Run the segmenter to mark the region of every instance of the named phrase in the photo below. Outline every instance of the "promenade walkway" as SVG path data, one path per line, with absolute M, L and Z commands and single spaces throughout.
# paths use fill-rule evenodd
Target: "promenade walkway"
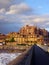
M 10 63 L 9 65 L 49 65 L 49 53 L 46 52 L 42 49 L 36 45 L 32 45 L 34 46 L 32 47 L 31 48 L 25 55 L 24 54 L 22 59 L 21 57 L 21 61 L 17 63 L 17 60 L 14 64 Z
M 42 49 L 39 47 L 35 45 L 36 46 L 33 46 L 32 58 L 31 61 L 30 65 L 49 65 L 49 53 L 47 53 Z

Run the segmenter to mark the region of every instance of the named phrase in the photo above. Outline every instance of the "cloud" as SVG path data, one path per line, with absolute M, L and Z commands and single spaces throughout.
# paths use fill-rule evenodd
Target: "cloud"
M 49 25 L 49 22 L 47 22 L 46 25 Z
M 3 14 L 7 11 L 3 8 L 1 9 L 0 10 L 0 14 Z
M 3 0 L 5 1 L 1 0 L 0 1 L 0 3 L 3 4 L 7 4 L 12 0 Z
M 21 4 L 15 5 L 10 6 L 9 11 L 5 13 L 8 14 L 24 14 L 27 13 L 25 14 L 29 13 L 28 14 L 32 12 L 32 10 L 29 6 L 24 3 L 19 3 Z
M 39 15 L 41 16 L 37 15 L 35 15 L 31 14 L 33 15 L 28 15 L 16 14 L 11 14 L 13 15 L 9 14 L 11 15 L 8 14 L 6 15 L 0 15 L 0 20 L 4 21 L 1 23 L 5 22 L 6 23 L 10 23 L 8 24 L 12 23 L 10 24 L 14 23 L 13 24 L 15 23 L 17 26 L 19 23 L 20 27 L 21 25 L 25 25 L 30 24 L 28 25 L 33 25 L 43 28 L 47 28 L 48 27 L 49 29 L 49 15 Z M 6 21 L 7 21 L 8 22 L 6 22 Z
M 17 0 L 17 1 L 16 0 L 4 0 L 4 3 L 3 0 L 0 0 L 0 4 L 1 6 L 0 7 L 2 7 L 2 8 L 0 8 L 0 22 L 6 22 L 6 23 L 15 23 L 16 25 L 19 24 L 21 26 L 21 25 L 26 25 L 26 24 L 29 24 L 29 25 L 35 25 L 44 28 L 44 27 L 48 27 L 49 28 L 49 14 L 46 15 L 37 15 L 32 13 L 34 13 L 34 8 L 32 9 L 27 4 L 24 3 L 22 3 L 23 0 Z M 39 8 L 43 8 L 40 5 Z M 16 4 L 14 4 L 16 2 Z M 13 3 L 10 3 L 13 2 Z M 6 8 L 6 7 L 8 7 Z M 7 8 L 8 8 L 8 9 Z M 7 9 L 7 10 L 6 9 Z M 2 21 L 1 21 L 2 20 Z
M 49 26 L 49 16 L 43 15 L 42 16 L 36 15 L 31 15 L 29 16 L 24 16 L 20 17 L 23 18 L 21 20 L 22 22 L 21 23 L 33 25 L 35 25 L 42 28 L 49 27 L 48 24 Z
M 6 9 L 13 4 L 17 4 L 23 2 L 25 0 L 0 0 L 0 8 L 6 8 Z
M 49 19 L 47 17 L 39 16 L 40 17 L 35 17 L 37 18 L 33 19 L 34 22 L 39 23 L 39 22 L 42 23 L 46 21 L 49 21 Z
M 5 1 L 1 0 L 0 1 L 0 8 L 5 8 L 9 6 L 11 1 L 12 0 L 3 0 Z
M 21 25 L 26 25 L 26 24 L 29 24 L 29 25 L 35 25 L 42 28 L 46 28 L 47 27 L 49 28 L 49 15 L 35 15 L 35 14 L 24 15 L 23 13 L 24 13 L 25 10 L 25 12 L 28 11 L 30 9 L 28 6 L 27 7 L 24 7 L 25 9 L 24 10 L 22 4 L 21 4 L 21 7 L 20 4 L 16 6 L 16 5 L 13 5 L 11 6 L 9 11 L 6 11 L 4 8 L 0 9 L 0 12 L 1 14 L 0 14 L 0 20 L 4 21 L 2 23 L 5 22 L 5 23 L 15 23 L 15 24 L 19 24 L 21 26 Z M 11 10 L 15 10 L 16 9 L 16 11 L 12 13 L 10 12 Z M 21 11 L 23 11 L 21 12 Z M 26 5 L 25 5 L 26 6 Z M 31 12 L 31 11 L 30 12 Z M 23 12 L 23 13 L 22 13 Z M 0 21 L 1 22 L 1 21 Z M 6 22 L 7 21 L 7 22 Z
M 5 16 L 1 15 L 0 16 L 0 20 L 5 20 Z

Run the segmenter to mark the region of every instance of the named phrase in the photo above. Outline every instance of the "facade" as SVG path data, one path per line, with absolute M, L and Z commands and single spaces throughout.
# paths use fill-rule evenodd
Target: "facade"
M 6 45 L 9 46 L 16 46 L 17 44 L 17 42 L 7 42 Z
M 29 25 L 27 25 L 25 27 L 23 27 L 19 30 L 19 32 L 11 32 L 9 33 L 5 36 L 5 35 L 0 34 L 0 43 L 5 41 L 6 42 L 6 45 L 13 45 L 13 46 L 17 44 L 27 44 L 27 45 L 33 45 L 34 43 L 43 44 L 43 43 L 46 43 L 44 42 L 45 41 L 45 39 L 43 35 L 45 35 L 46 36 L 46 33 L 48 35 L 46 30 L 43 30 L 36 27 L 35 26 L 29 26 Z M 42 33 L 45 32 L 44 34 Z M 13 39 L 12 38 L 13 38 Z M 12 40 L 11 39 L 12 39 Z M 14 40 L 14 41 L 13 40 Z

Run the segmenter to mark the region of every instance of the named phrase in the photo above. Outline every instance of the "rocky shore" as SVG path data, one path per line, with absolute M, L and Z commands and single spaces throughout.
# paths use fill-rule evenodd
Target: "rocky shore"
M 4 46 L 2 46 L 2 48 L 0 48 L 0 53 L 4 53 L 2 52 L 7 53 L 17 53 L 15 52 L 20 53 L 21 53 L 25 51 L 29 48 L 32 46 L 26 46 L 28 47 L 24 46 L 18 46 L 14 47 L 16 46 L 12 47 L 8 46 L 10 47 L 6 46 L 8 47 Z
M 20 53 L 21 53 L 27 50 L 25 49 L 20 50 L 22 49 L 0 49 L 0 53 L 17 53 L 15 52 Z

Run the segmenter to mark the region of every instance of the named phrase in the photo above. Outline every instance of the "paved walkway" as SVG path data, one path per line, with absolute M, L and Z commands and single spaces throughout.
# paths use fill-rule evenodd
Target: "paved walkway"
M 39 47 L 35 45 L 33 46 L 32 57 L 30 65 L 49 65 L 49 54 L 47 53 Z
M 24 56 L 18 64 L 16 60 L 16 63 L 14 64 L 8 64 L 11 65 L 49 65 L 49 54 L 47 53 L 42 49 L 36 45 L 35 45 L 27 52 L 26 56 L 25 54 Z

